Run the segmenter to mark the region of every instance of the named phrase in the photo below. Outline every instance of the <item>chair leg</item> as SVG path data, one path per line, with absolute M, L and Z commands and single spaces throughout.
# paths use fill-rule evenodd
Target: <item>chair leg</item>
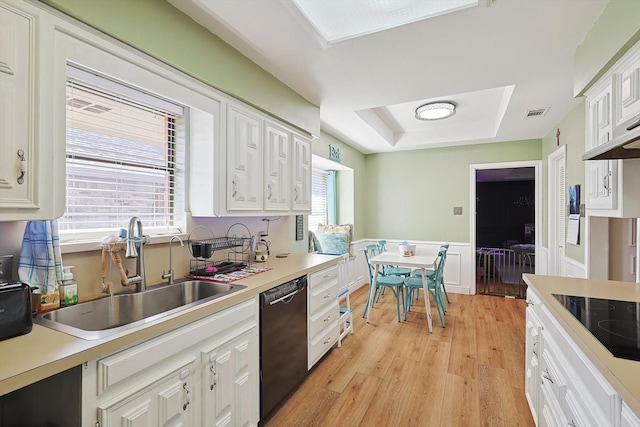
M 442 288 L 444 292 L 446 299 L 447 303 L 450 303 L 450 300 L 447 292 L 446 287 L 444 283 L 444 279 L 442 282 Z
M 441 324 L 444 329 L 445 325 L 445 322 L 443 316 L 443 311 L 442 306 L 444 303 L 441 296 L 436 289 L 432 292 L 431 290 L 429 291 L 432 295 L 434 299 L 435 303 L 441 323 Z

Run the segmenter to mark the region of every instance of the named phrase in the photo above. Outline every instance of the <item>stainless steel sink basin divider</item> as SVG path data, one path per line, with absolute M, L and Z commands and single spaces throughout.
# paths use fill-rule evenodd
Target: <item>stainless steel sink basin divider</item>
M 166 284 L 149 287 L 146 291 L 135 293 L 119 294 L 58 309 L 54 311 L 39 314 L 35 320 L 37 324 L 87 340 L 101 339 L 140 325 L 149 323 L 185 309 L 231 294 L 247 287 L 243 285 L 196 280 L 178 281 L 171 285 Z

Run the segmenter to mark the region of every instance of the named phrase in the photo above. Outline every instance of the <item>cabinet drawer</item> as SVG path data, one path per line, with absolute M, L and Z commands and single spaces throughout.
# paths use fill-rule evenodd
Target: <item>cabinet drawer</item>
M 597 426 L 602 427 L 611 426 L 612 424 L 610 420 L 606 420 L 596 408 L 590 407 L 585 404 L 578 395 L 574 394 L 572 390 L 569 390 L 565 396 L 564 409 L 564 414 L 568 426 L 577 427 Z
M 316 288 L 310 288 L 309 303 L 309 311 L 310 315 L 312 315 L 319 310 L 322 310 L 325 306 L 330 305 L 337 302 L 338 294 L 338 282 L 332 283 Z
M 621 399 L 614 389 L 582 351 L 576 348 L 574 342 L 551 314 L 545 306 L 541 311 L 541 320 L 543 324 L 548 326 L 543 330 L 544 349 L 548 348 L 547 337 L 551 337 L 551 341 L 555 346 L 555 353 L 563 355 L 562 359 L 558 358 L 566 375 L 566 380 L 572 389 L 581 391 L 582 398 L 589 408 L 596 407 L 609 420 L 615 419 L 621 410 Z
M 319 286 L 327 286 L 332 283 L 339 284 L 339 276 L 338 265 L 334 265 L 334 266 L 318 271 L 309 275 L 309 285 L 311 289 L 315 288 Z
M 329 305 L 317 314 L 315 314 L 309 318 L 309 336 L 312 341 L 315 336 L 326 328 L 334 322 L 339 316 L 339 307 L 336 301 L 333 304 Z
M 545 344 L 540 363 L 540 375 L 543 389 L 547 389 L 549 392 L 557 402 L 563 402 L 567 388 L 567 382 L 560 368 L 563 365 L 556 355 L 557 354 L 549 349 L 551 343 L 545 339 Z
M 318 335 L 316 338 L 309 341 L 309 369 L 336 343 L 339 332 L 339 325 L 337 319 L 326 329 L 325 333 Z

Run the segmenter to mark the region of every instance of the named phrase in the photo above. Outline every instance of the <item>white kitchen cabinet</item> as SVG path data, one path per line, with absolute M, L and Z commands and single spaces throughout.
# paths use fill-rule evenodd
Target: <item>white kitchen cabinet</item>
M 613 124 L 612 115 L 612 84 L 610 79 L 601 82 L 592 88 L 587 96 L 586 107 L 586 117 L 585 150 L 590 150 L 610 141 L 612 136 L 612 128 Z M 617 208 L 616 188 L 617 182 L 617 172 L 618 160 L 596 160 L 586 162 L 586 172 L 587 176 L 586 183 L 586 206 L 590 209 L 606 209 L 611 210 Z
M 227 121 L 227 209 L 231 211 L 236 210 L 254 210 L 261 211 L 263 207 L 263 153 L 262 120 L 259 115 L 234 103 L 228 104 Z
M 339 333 L 339 304 L 338 300 L 339 282 L 339 271 L 338 264 L 309 275 L 308 286 L 308 368 L 311 369 L 333 346 L 337 341 Z
M 542 304 L 539 296 L 531 286 L 527 291 L 527 325 L 525 367 L 525 391 L 534 420 L 538 426 L 618 426 L 622 414 L 633 421 L 633 413 L 623 411 L 624 402 L 602 375 L 565 331 L 547 308 Z M 536 381 L 535 375 L 536 370 L 539 376 Z
M 312 168 L 312 160 L 311 141 L 299 135 L 293 134 L 293 140 L 294 152 L 292 190 L 292 209 L 295 211 L 310 211 L 312 194 L 311 186 Z
M 540 301 L 536 299 L 535 294 L 529 293 L 527 301 L 529 305 L 526 309 L 526 334 L 525 357 L 526 362 L 525 377 L 525 394 L 534 419 L 538 419 L 539 404 L 541 399 L 540 392 L 540 373 L 539 362 L 542 346 L 540 333 L 542 328 L 538 317 L 534 309 L 535 305 L 540 304 Z
M 82 384 L 83 407 L 82 412 L 83 425 L 116 426 L 136 426 L 177 425 L 186 426 L 221 425 L 256 426 L 259 420 L 259 394 L 258 311 L 257 296 L 185 326 L 105 357 L 89 362 L 84 366 Z
M 193 421 L 193 408 L 191 404 L 191 387 L 193 387 L 193 363 L 188 363 L 176 371 L 143 388 L 123 397 L 119 396 L 110 401 L 104 403 L 99 406 L 99 426 L 104 427 L 138 426 L 142 427 L 153 426 L 197 426 Z
M 265 126 L 265 134 L 264 158 L 265 162 L 264 179 L 264 210 L 269 211 L 273 210 L 286 211 L 291 208 L 291 170 L 292 166 L 291 149 L 291 133 L 286 129 L 267 119 Z
M 615 124 L 620 124 L 640 119 L 640 44 L 631 49 L 616 65 L 617 70 L 613 75 L 613 84 L 615 96 L 614 99 Z
M 608 142 L 613 138 L 614 130 L 629 121 L 640 116 L 640 44 L 637 44 L 588 90 L 586 96 L 585 151 L 590 150 Z M 585 162 L 586 206 L 588 214 L 597 216 L 620 217 L 640 217 L 640 200 L 636 195 L 636 188 L 640 175 L 640 159 L 627 159 L 625 160 L 598 160 Z
M 60 217 L 64 211 L 64 135 L 54 135 L 51 105 L 51 90 L 50 75 L 42 72 L 51 61 L 52 41 L 40 27 L 44 18 L 42 11 L 22 1 L 2 0 L 0 4 L 0 220 L 50 219 Z
M 258 374 L 252 362 L 253 357 L 258 351 L 258 342 L 254 337 L 254 331 L 248 331 L 233 339 L 225 341 L 224 337 L 213 344 L 213 348 L 203 350 L 202 355 L 202 412 L 203 416 L 202 425 L 209 426 L 249 426 L 255 424 L 254 414 L 258 411 L 259 396 L 256 388 L 259 383 Z

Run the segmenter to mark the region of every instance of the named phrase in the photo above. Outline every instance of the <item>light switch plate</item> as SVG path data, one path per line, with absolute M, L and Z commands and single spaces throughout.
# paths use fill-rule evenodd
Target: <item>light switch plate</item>
M 463 213 L 463 208 L 461 207 L 454 207 L 453 215 L 462 215 Z

